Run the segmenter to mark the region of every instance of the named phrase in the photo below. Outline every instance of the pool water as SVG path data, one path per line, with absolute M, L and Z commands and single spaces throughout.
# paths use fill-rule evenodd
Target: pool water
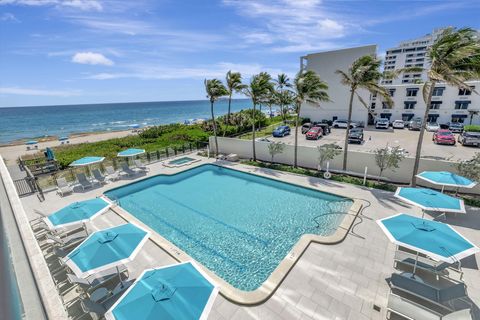
M 109 191 L 105 195 L 119 201 L 120 206 L 239 290 L 253 291 L 262 284 L 285 257 L 303 234 L 315 234 L 327 236 L 335 232 L 345 215 L 336 213 L 348 211 L 352 204 L 352 200 L 263 177 L 213 165 L 207 164 L 169 176 L 160 175 Z
M 171 161 L 169 161 L 169 164 L 174 165 L 180 165 L 188 163 L 194 161 L 195 159 L 188 157 L 180 157 L 182 158 L 175 159 Z

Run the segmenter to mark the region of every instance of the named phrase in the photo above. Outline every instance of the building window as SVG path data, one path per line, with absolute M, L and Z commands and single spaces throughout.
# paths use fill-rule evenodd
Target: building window
M 402 83 L 408 83 L 411 81 L 407 79 L 404 79 L 403 81 L 402 79 Z
M 374 110 L 376 106 L 376 104 L 377 103 L 373 102 L 371 104 L 371 110 Z
M 471 95 L 473 89 L 475 89 L 475 87 L 470 87 L 471 89 L 460 88 L 459 91 L 458 95 L 463 96 L 467 96 Z
M 418 88 L 407 88 L 406 91 L 406 96 L 409 97 L 413 97 L 417 96 L 418 90 Z
M 416 61 L 419 62 L 424 61 L 424 58 L 417 58 Z
M 471 102 L 472 101 L 456 101 L 455 104 L 455 109 L 468 109 L 468 107 Z
M 433 96 L 442 96 L 445 89 L 445 87 L 435 87 L 433 91 Z
M 402 120 L 405 121 L 410 121 L 414 116 L 414 114 L 412 113 L 406 113 L 402 114 Z
M 423 67 L 423 63 L 418 63 L 420 64 L 415 64 L 416 67 Z
M 407 59 L 406 62 L 412 62 L 414 60 L 412 59 Z
M 437 118 L 440 116 L 437 114 L 429 114 L 427 120 L 428 123 L 435 123 L 437 122 Z
M 451 122 L 458 123 L 464 123 L 465 118 L 467 118 L 467 115 L 452 115 L 452 119 Z
M 415 108 L 415 106 L 416 102 L 412 101 L 405 101 L 404 104 L 404 109 L 410 110 Z
M 382 109 L 390 109 L 390 107 L 386 102 L 382 102 Z
M 394 96 L 396 89 L 390 89 L 388 90 L 391 97 L 395 97 Z
M 439 109 L 441 104 L 442 104 L 442 101 L 432 101 L 430 105 L 430 108 L 428 109 L 435 109 L 435 110 Z

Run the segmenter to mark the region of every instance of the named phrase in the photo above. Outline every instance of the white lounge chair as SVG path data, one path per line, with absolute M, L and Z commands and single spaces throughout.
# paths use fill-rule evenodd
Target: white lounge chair
M 119 179 L 120 179 L 120 174 L 117 170 L 116 172 L 112 166 L 107 166 L 106 168 L 105 166 L 105 170 L 107 174 L 107 175 L 106 179 L 111 181 L 115 181 Z
M 142 163 L 139 159 L 135 159 L 134 161 L 136 168 L 140 169 L 141 170 L 146 172 L 150 170 L 147 166 Z
M 93 186 L 93 184 L 89 181 L 84 173 L 80 173 L 76 175 L 78 182 L 82 189 L 83 190 L 94 187 Z
M 92 170 L 93 177 L 95 178 L 96 182 L 98 182 L 100 184 L 106 184 L 107 182 L 106 177 L 101 173 L 99 169 L 96 169 Z
M 58 194 L 63 197 L 64 196 L 73 192 L 73 188 L 68 184 L 65 178 L 61 177 L 61 178 L 56 179 L 57 187 L 57 194 Z
M 236 162 L 239 161 L 239 158 L 237 154 L 236 154 L 230 153 L 232 154 L 228 154 L 225 158 L 225 160 L 232 162 Z

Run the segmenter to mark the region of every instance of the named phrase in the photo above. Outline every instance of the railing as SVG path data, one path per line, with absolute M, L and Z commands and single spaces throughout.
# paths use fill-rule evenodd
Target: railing
M 45 158 L 24 159 L 20 156 L 18 160 L 20 169 L 24 170 L 28 168 L 32 174 L 36 176 L 41 174 L 53 172 L 58 170 L 59 166 L 56 160 L 48 160 Z

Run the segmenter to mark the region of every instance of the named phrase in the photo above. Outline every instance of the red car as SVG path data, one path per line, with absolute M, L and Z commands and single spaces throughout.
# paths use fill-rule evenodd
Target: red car
M 308 131 L 307 131 L 306 135 L 306 139 L 309 140 L 317 140 L 322 137 L 323 133 L 322 128 L 320 127 L 313 127 Z
M 437 144 L 442 144 L 455 145 L 456 141 L 455 137 L 451 131 L 447 130 L 437 130 L 433 135 L 433 142 Z

